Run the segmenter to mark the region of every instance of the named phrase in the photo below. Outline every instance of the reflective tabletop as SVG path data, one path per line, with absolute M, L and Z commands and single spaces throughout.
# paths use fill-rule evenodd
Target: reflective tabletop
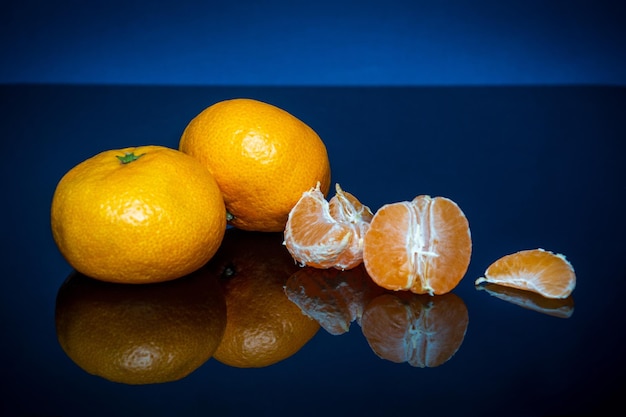
M 0 85 L 3 200 L 2 223 L 4 278 L 0 295 L 4 386 L 0 408 L 2 416 L 247 416 L 251 415 L 354 416 L 485 416 L 610 415 L 609 409 L 620 404 L 625 367 L 621 302 L 626 286 L 624 204 L 626 200 L 626 89 L 614 87 L 487 87 L 335 88 Z M 449 197 L 459 205 L 469 220 L 473 245 L 470 267 L 459 285 L 448 295 L 433 297 L 386 291 L 372 283 L 363 267 L 344 272 L 294 267 L 275 286 L 290 308 L 315 320 L 319 326 L 287 358 L 260 368 L 231 367 L 211 357 L 194 356 L 186 377 L 155 383 L 109 380 L 82 362 L 59 338 L 59 317 L 98 302 L 112 312 L 121 302 L 156 307 L 149 315 L 142 313 L 126 336 L 139 338 L 160 308 L 179 309 L 167 294 L 191 301 L 198 290 L 198 277 L 185 278 L 153 292 L 108 288 L 74 272 L 56 248 L 50 230 L 50 203 L 58 180 L 74 165 L 103 150 L 150 144 L 176 148 L 183 128 L 198 112 L 217 101 L 237 97 L 255 98 L 285 109 L 312 127 L 327 144 L 333 181 L 375 211 L 386 203 L 409 200 L 420 194 Z M 538 247 L 564 254 L 576 270 L 578 285 L 569 299 L 557 301 L 501 287 L 473 285 L 491 263 L 505 254 Z M 271 246 L 273 255 L 258 256 L 258 264 L 286 256 L 280 233 L 268 236 L 228 229 L 229 253 L 221 252 L 201 270 L 205 281 L 224 281 L 224 260 Z M 91 323 L 84 330 L 105 339 L 111 320 Z M 191 337 L 211 339 L 212 324 L 189 332 Z

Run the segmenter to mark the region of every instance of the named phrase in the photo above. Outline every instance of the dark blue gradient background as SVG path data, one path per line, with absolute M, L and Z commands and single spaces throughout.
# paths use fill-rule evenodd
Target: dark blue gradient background
M 177 85 L 432 85 L 625 84 L 626 15 L 622 1 L 598 0 L 545 1 L 531 0 L 423 1 L 319 1 L 280 0 L 262 1 L 243 0 L 228 2 L 180 0 L 152 2 L 144 0 L 77 1 L 14 0 L 3 3 L 0 9 L 0 83 L 172 84 Z

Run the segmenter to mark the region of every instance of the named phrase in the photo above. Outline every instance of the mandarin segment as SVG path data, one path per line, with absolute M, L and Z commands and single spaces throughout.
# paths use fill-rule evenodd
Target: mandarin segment
M 300 265 L 321 268 L 351 269 L 362 263 L 363 239 L 368 229 L 372 214 L 368 207 L 360 203 L 358 199 L 351 194 L 343 191 L 340 186 L 336 184 L 336 194 L 327 202 L 318 184 L 315 188 L 303 193 L 300 199 L 290 211 L 284 234 L 284 242 L 290 254 Z
M 538 249 L 525 250 L 504 256 L 490 265 L 485 272 L 484 277 L 479 277 L 475 282 L 475 286 L 484 283 L 492 283 L 534 292 L 548 298 L 567 298 L 573 291 L 576 285 L 576 275 L 573 267 L 564 255 L 554 253 L 540 248 Z
M 410 201 L 387 204 L 379 209 L 374 216 L 364 240 L 363 258 L 367 271 L 375 282 L 382 287 L 393 290 L 409 290 L 418 294 L 444 294 L 455 288 L 463 277 L 469 265 L 472 247 L 469 224 L 464 214 L 455 202 L 446 198 L 421 195 Z

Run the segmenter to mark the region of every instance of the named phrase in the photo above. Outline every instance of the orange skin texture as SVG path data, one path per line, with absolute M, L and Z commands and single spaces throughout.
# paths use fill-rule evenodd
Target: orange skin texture
M 221 189 L 228 213 L 232 216 L 230 224 L 243 230 L 274 232 L 283 231 L 290 211 L 304 192 L 320 182 L 322 191 L 327 194 L 330 184 L 330 165 L 325 145 L 315 131 L 303 122 L 289 113 L 275 106 L 255 100 L 242 98 L 222 101 L 205 109 L 189 122 L 180 139 L 179 149 L 199 160 L 213 174 Z
M 51 206 L 51 226 L 54 239 L 60 251 L 71 266 L 83 274 L 104 281 L 124 283 L 152 283 L 180 278 L 198 269 L 212 257 L 221 243 L 226 227 L 226 212 L 219 187 L 211 175 L 198 161 L 179 151 L 159 146 L 143 146 L 139 147 L 105 151 L 79 164 L 66 173 L 57 185 Z M 117 158 L 132 152 L 138 159 L 124 164 Z
M 210 358 L 220 343 L 226 324 L 226 304 L 218 282 L 201 270 L 187 277 L 177 280 L 149 285 L 122 285 L 94 280 L 76 272 L 72 273 L 59 289 L 56 302 L 55 318 L 58 341 L 67 356 L 86 372 L 115 382 L 135 385 L 161 383 L 178 380 L 192 373 Z

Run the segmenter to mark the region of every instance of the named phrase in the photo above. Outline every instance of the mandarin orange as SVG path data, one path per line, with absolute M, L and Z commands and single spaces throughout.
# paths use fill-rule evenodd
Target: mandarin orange
M 421 195 L 410 201 L 386 204 L 376 212 L 371 222 L 369 230 L 364 238 L 363 259 L 367 272 L 378 285 L 391 290 L 409 290 L 418 294 L 444 294 L 455 288 L 466 273 L 470 260 L 472 245 L 469 224 L 464 214 L 455 202 L 446 198 Z
M 284 242 L 290 254 L 300 265 L 318 268 L 327 268 L 348 269 L 353 268 L 362 263 L 363 251 L 363 239 L 369 227 L 369 223 L 373 216 L 369 208 L 361 203 L 355 196 L 342 190 L 340 186 L 336 183 L 336 193 L 330 200 L 326 201 L 318 183 L 316 187 L 304 192 L 294 207 L 290 211 L 284 234 Z
M 209 172 L 195 159 L 179 151 L 159 146 L 143 146 L 139 147 L 105 151 L 80 163 L 65 174 L 56 187 L 51 208 L 51 226 L 54 239 L 60 251 L 71 266 L 85 275 L 104 281 L 127 283 L 151 283 L 179 278 L 198 269 L 212 257 L 220 245 L 226 226 L 225 206 L 218 186 Z
M 270 104 L 251 99 L 239 98 L 216 103 L 203 110 L 189 122 L 182 135 L 179 145 L 180 150 L 198 159 L 215 177 L 223 194 L 231 225 L 242 229 L 256 231 L 283 231 L 290 211 L 304 192 L 319 183 L 324 194 L 328 192 L 330 184 L 330 166 L 326 148 L 318 134 L 306 124 L 288 112 Z
M 554 253 L 541 249 L 534 249 L 520 251 L 503 257 L 497 260 L 488 267 L 483 277 L 478 278 L 474 283 L 478 285 L 484 282 L 497 284 L 534 292 L 548 298 L 567 298 L 573 291 L 576 285 L 576 275 L 573 267 L 564 255 Z
M 127 285 L 104 282 L 89 278 L 74 271 L 62 285 L 57 294 L 55 318 L 58 341 L 69 358 L 85 371 L 111 381 L 128 384 L 148 384 L 169 382 L 181 379 L 190 374 L 208 360 L 218 347 L 226 326 L 226 305 L 218 281 L 200 269 L 189 276 L 169 282 L 141 285 Z
M 227 365 L 240 368 L 265 367 L 284 360 L 295 354 L 316 334 L 320 327 L 317 322 L 303 314 L 299 308 L 288 299 L 283 289 L 288 278 L 300 268 L 293 261 L 282 244 L 282 234 L 244 231 L 231 227 L 226 234 L 221 248 L 207 266 L 214 275 L 220 277 L 227 304 L 227 324 L 223 338 L 214 356 L 216 360 Z

